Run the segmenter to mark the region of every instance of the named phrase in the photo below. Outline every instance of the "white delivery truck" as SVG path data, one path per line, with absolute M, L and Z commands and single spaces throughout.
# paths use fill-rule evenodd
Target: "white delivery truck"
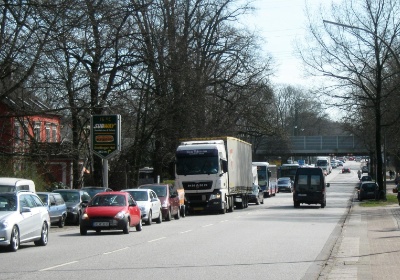
M 0 177 L 0 192 L 9 192 L 28 191 L 35 192 L 35 185 L 33 181 L 28 179 L 18 178 L 4 177 Z
M 316 158 L 316 162 L 315 166 L 320 168 L 324 171 L 325 171 L 327 176 L 328 175 L 331 173 L 332 169 L 330 158 L 331 157 L 328 156 L 324 157 L 318 157 Z
M 253 178 L 252 169 L 252 153 L 251 144 L 236 138 L 230 137 L 220 137 L 216 138 L 205 138 L 189 139 L 182 142 L 178 147 L 176 153 L 175 185 L 176 189 L 183 188 L 185 192 L 186 204 L 188 212 L 201 211 L 212 211 L 222 213 L 226 213 L 226 211 L 233 211 L 235 206 L 238 208 L 246 208 L 248 205 L 248 194 L 252 189 Z

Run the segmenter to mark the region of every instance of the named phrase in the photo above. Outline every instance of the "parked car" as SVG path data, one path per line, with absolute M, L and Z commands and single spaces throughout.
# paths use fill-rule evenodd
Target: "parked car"
M 379 189 L 378 184 L 372 181 L 365 181 L 361 182 L 359 187 L 358 188 L 358 200 L 361 201 L 365 199 L 375 199 L 376 197 L 376 193 L 378 190 Z
M 74 224 L 79 225 L 81 214 L 82 216 L 82 203 L 86 203 L 90 201 L 91 197 L 90 196 L 87 192 L 81 190 L 73 189 L 57 189 L 57 190 L 52 191 L 56 193 L 60 193 L 64 200 L 66 204 L 67 208 L 67 217 L 66 221 L 68 222 L 72 222 Z
M 42 201 L 43 203 L 48 209 L 50 217 L 50 220 L 52 224 L 57 224 L 60 228 L 64 227 L 66 218 L 67 216 L 67 207 L 65 202 L 61 195 L 62 194 L 50 192 L 37 192 L 37 194 Z
M 176 219 L 180 219 L 180 203 L 178 193 L 174 191 L 172 186 L 168 184 L 146 184 L 139 186 L 139 189 L 150 189 L 154 191 L 157 195 L 161 202 L 162 213 L 163 219 L 170 222 L 172 215 Z
M 80 235 L 86 235 L 88 230 L 94 230 L 98 233 L 104 230 L 123 230 L 123 234 L 129 234 L 130 230 L 130 227 L 135 227 L 137 231 L 142 231 L 142 221 L 140 208 L 129 193 L 119 192 L 102 192 L 95 195 L 88 204 L 84 204 L 84 209 L 80 223 Z
M 48 242 L 48 236 L 50 221 L 50 217 L 47 209 L 39 197 L 34 192 L 22 191 L 20 192 L 16 192 L 0 193 L 0 246 L 6 246 L 9 251 L 17 251 L 22 243 L 31 242 L 38 246 L 46 246 Z
M 90 196 L 91 198 L 95 196 L 98 193 L 102 192 L 113 191 L 111 188 L 98 187 L 94 186 L 86 186 L 81 188 L 82 191 L 86 191 Z
M 372 177 L 368 175 L 365 175 L 361 176 L 360 180 L 361 182 L 368 181 L 372 181 Z
M 252 193 L 248 194 L 248 203 L 255 203 L 256 205 L 263 204 L 264 204 L 264 193 L 259 185 L 253 184 L 252 189 Z
M 342 168 L 342 173 L 351 173 L 351 169 L 347 167 L 343 167 L 345 168 Z
M 157 223 L 162 223 L 162 217 L 161 202 L 157 195 L 153 190 L 149 189 L 126 189 L 121 192 L 128 192 L 133 198 L 137 203 L 141 211 L 142 216 L 142 220 L 144 221 L 146 225 L 151 225 L 154 219 Z
M 290 192 L 290 194 L 293 190 L 293 182 L 290 177 L 280 177 L 277 182 L 278 192 Z
M 361 169 L 362 173 L 368 173 L 369 171 L 368 167 L 369 166 L 365 165 L 364 166 L 363 165 Z

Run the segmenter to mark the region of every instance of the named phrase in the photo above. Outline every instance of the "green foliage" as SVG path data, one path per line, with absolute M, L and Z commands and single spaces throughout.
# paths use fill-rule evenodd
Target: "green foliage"
M 364 201 L 360 203 L 360 206 L 365 207 L 374 207 L 391 205 L 399 203 L 398 202 L 397 197 L 395 194 L 387 193 L 386 196 L 386 201 L 382 200 L 370 200 Z
M 0 170 L 0 177 L 11 177 L 29 179 L 33 181 L 34 181 L 35 185 L 36 191 L 46 191 L 46 182 L 38 171 L 36 167 L 36 164 L 31 162 L 25 161 L 23 163 L 24 167 L 23 170 L 19 171 L 14 171 L 13 168 L 14 170 L 13 162 L 8 159 L 3 157 L 4 158 L 0 158 L 0 163 L 2 167 Z

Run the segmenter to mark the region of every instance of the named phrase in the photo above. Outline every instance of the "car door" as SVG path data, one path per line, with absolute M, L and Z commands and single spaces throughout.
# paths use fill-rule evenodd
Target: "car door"
M 179 197 L 177 192 L 173 190 L 173 187 L 171 186 L 169 186 L 169 194 L 168 192 L 170 203 L 172 206 L 172 212 L 174 215 L 178 213 L 180 207 L 179 202 Z
M 133 226 L 139 224 L 140 218 L 141 220 L 141 215 L 139 207 L 132 205 L 136 205 L 136 203 L 129 194 L 128 196 L 128 203 L 129 211 L 131 219 L 131 226 Z
M 53 194 L 49 194 L 48 201 L 48 207 L 49 211 L 50 219 L 52 223 L 56 222 L 58 219 L 58 206 L 56 204 L 56 200 L 54 195 Z
M 153 218 L 159 217 L 161 208 L 161 203 L 156 194 L 154 191 L 150 190 L 150 198 L 152 206 L 151 206 L 152 208 Z
M 21 241 L 25 240 L 30 239 L 36 236 L 40 233 L 41 226 L 41 218 L 39 209 L 37 208 L 34 200 L 30 194 L 21 194 L 19 200 L 22 219 L 19 226 L 20 230 L 20 237 Z M 27 210 L 29 209 L 29 211 L 24 211 L 24 207 Z

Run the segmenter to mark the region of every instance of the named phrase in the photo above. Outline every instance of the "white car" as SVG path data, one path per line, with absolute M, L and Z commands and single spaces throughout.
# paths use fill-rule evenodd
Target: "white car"
M 153 190 L 149 189 L 124 189 L 123 192 L 128 192 L 133 198 L 137 203 L 141 211 L 142 215 L 142 220 L 146 225 L 150 225 L 154 219 L 157 223 L 162 223 L 162 217 L 161 204 L 160 200 L 157 195 Z
M 16 192 L 8 192 L 0 193 L 0 246 L 6 246 L 8 250 L 14 252 L 18 250 L 21 243 L 32 242 L 36 245 L 41 246 L 46 246 L 48 242 L 48 237 L 50 222 L 50 218 L 48 210 L 39 197 L 35 193 L 27 191 L 18 191 Z

